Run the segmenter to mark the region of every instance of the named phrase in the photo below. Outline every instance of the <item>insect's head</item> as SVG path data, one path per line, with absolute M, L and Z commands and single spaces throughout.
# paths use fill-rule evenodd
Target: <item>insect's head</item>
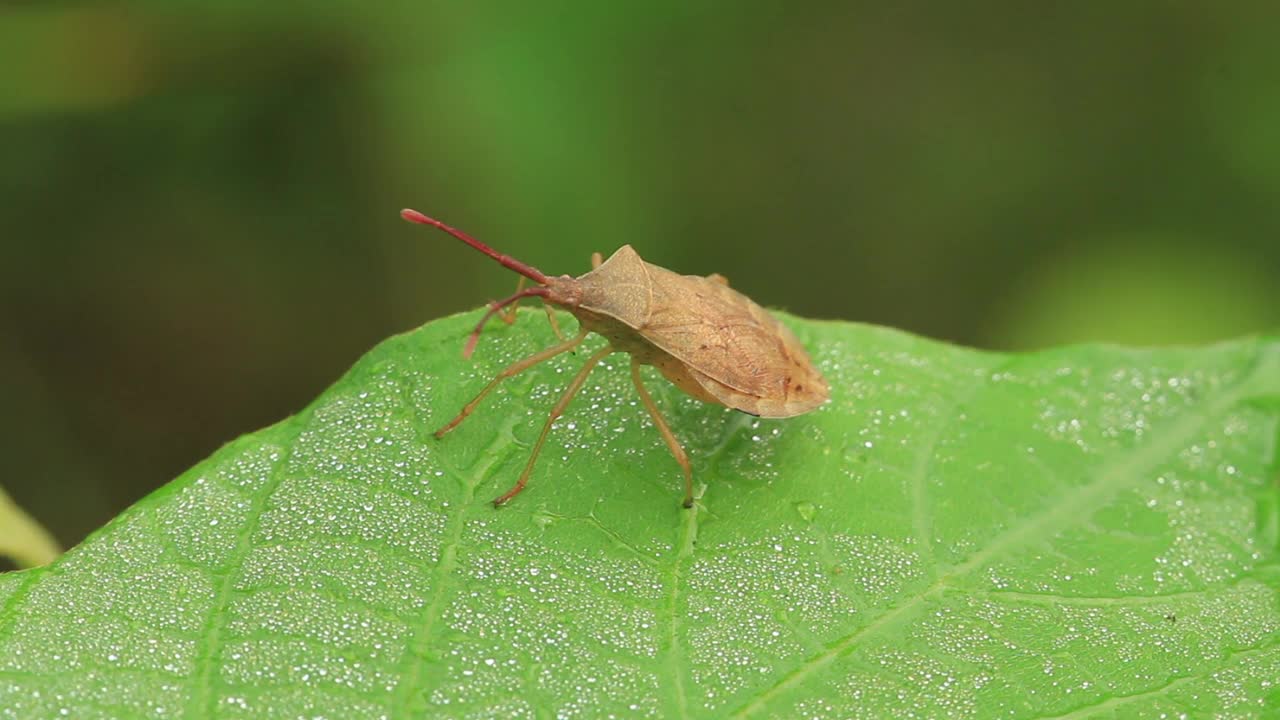
M 470 336 L 463 352 L 465 357 L 469 357 L 474 349 L 483 328 L 489 319 L 506 307 L 514 304 L 527 297 L 539 297 L 548 302 L 562 305 L 575 303 L 576 284 L 572 277 L 566 276 L 552 277 L 529 265 L 497 251 L 463 232 L 412 209 L 403 209 L 400 215 L 407 221 L 432 226 L 442 230 L 512 270 L 537 283 L 536 287 L 524 288 L 522 283 L 516 293 L 503 300 L 492 303 Z

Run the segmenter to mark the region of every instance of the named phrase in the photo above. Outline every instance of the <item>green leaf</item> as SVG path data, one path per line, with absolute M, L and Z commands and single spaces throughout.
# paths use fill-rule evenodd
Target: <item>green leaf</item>
M 981 353 L 874 327 L 787 319 L 831 380 L 833 401 L 809 416 L 768 422 L 696 402 L 650 375 L 654 395 L 689 451 L 703 495 L 693 511 L 680 508 L 682 477 L 630 388 L 625 355 L 607 359 L 554 430 L 527 491 L 499 511 L 487 504 L 516 478 L 549 407 L 585 355 L 564 356 L 509 381 L 456 431 L 437 442 L 431 435 L 504 364 L 553 341 L 544 321 L 527 312 L 514 327 L 486 331 L 473 363 L 458 355 L 476 314 L 447 318 L 381 344 L 300 415 L 236 441 L 137 505 L 49 567 L 0 576 L 0 718 L 549 717 L 1097 717 L 1261 716 L 1280 701 L 1280 462 L 1280 342 L 1247 340 L 1198 349 L 1135 350 L 1085 346 L 1014 357 Z

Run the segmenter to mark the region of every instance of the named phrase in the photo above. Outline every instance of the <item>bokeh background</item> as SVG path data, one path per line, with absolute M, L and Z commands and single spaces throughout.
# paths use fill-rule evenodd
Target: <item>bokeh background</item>
M 874 322 L 983 348 L 1022 349 L 1093 340 L 1139 344 L 1194 343 L 1276 328 L 1280 312 L 1280 3 L 983 3 L 861 3 L 335 2 L 311 5 L 230 0 L 0 3 L 0 484 L 69 545 L 228 440 L 297 411 L 381 338 L 510 292 L 516 278 L 454 241 L 396 218 L 403 205 L 428 211 L 551 273 L 582 273 L 592 252 L 631 243 L 649 260 L 687 273 L 721 272 L 757 300 L 804 315 Z

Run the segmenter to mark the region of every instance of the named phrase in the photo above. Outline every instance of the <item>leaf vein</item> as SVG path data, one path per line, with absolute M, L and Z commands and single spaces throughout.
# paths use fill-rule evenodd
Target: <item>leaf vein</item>
M 506 419 L 496 439 L 478 454 L 492 458 L 475 472 L 460 473 L 440 455 L 439 460 L 449 474 L 462 479 L 463 498 L 447 517 L 442 539 L 439 558 L 435 565 L 429 601 L 426 605 L 417 629 L 406 648 L 398 675 L 403 679 L 396 686 L 391 705 L 391 716 L 413 717 L 412 698 L 419 689 L 423 667 L 431 660 L 428 656 L 432 632 L 440 619 L 447 593 L 448 580 L 457 568 L 457 555 L 465 526 L 465 513 L 474 503 L 477 489 L 489 476 L 490 472 L 501 464 L 501 459 L 517 451 L 515 446 L 504 441 L 518 419 L 514 415 Z M 410 403 L 420 425 L 424 422 L 416 404 Z M 498 447 L 505 452 L 493 452 Z
M 237 536 L 236 543 L 223 565 L 225 569 L 221 574 L 207 620 L 201 630 L 202 646 L 197 647 L 190 677 L 194 679 L 194 685 L 183 715 L 187 717 L 216 717 L 216 694 L 212 688 L 212 676 L 220 662 L 223 648 L 223 636 L 230 620 L 228 611 L 235 594 L 235 585 L 243 575 L 244 563 L 253 546 L 253 536 L 258 530 L 269 499 L 283 482 L 295 446 L 311 417 L 309 412 L 305 417 L 295 417 L 288 423 L 292 433 L 288 442 L 280 443 L 281 453 L 268 478 L 252 503 L 244 525 Z
M 1035 538 L 1051 538 L 1073 522 L 1082 522 L 1088 515 L 1088 510 L 1116 494 L 1127 478 L 1141 477 L 1145 469 L 1158 463 L 1192 437 L 1197 432 L 1245 396 L 1243 389 L 1258 374 L 1261 363 L 1256 360 L 1252 367 L 1211 401 L 1199 404 L 1203 412 L 1185 412 L 1169 422 L 1165 432 L 1153 433 L 1155 438 L 1126 455 L 1106 464 L 1091 481 L 1074 488 L 1056 501 L 1049 504 L 1046 511 L 1029 516 L 1003 533 L 920 593 L 835 642 L 823 653 L 809 658 L 728 716 L 742 719 L 757 712 L 776 697 L 855 647 L 859 640 L 893 624 L 897 620 L 920 608 L 926 601 L 939 595 L 957 580 L 970 575 L 1010 549 L 1030 543 Z
M 1176 678 L 1159 687 L 1130 695 L 1114 697 L 1058 715 L 1040 717 L 1035 720 L 1071 720 L 1088 717 L 1104 711 L 1111 710 L 1141 700 L 1149 699 L 1165 695 L 1185 685 L 1211 677 L 1222 669 L 1219 667 L 1198 675 L 1194 674 Z M 1228 662 L 1270 651 L 1276 648 L 1275 644 L 1244 649 L 1228 653 L 1219 662 L 1224 665 Z

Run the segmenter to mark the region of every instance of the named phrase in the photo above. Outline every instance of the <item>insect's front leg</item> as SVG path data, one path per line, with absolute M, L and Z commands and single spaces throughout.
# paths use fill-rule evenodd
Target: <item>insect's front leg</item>
M 509 365 L 500 372 L 468 403 L 464 407 L 455 418 L 434 433 L 435 437 L 439 439 L 449 432 L 469 416 L 486 396 L 503 380 L 513 376 L 541 362 L 573 349 L 585 339 L 588 331 L 583 328 L 574 338 L 550 347 Z
M 544 300 L 543 306 L 550 324 L 555 334 L 561 341 L 565 341 L 567 339 L 560 328 L 551 304 Z
M 510 325 L 514 323 L 517 316 L 518 308 L 518 302 L 514 302 L 507 306 L 506 310 L 498 314 L 499 317 L 505 324 Z M 526 283 L 526 278 L 522 276 L 518 280 L 516 289 L 514 294 L 518 295 L 524 290 Z M 497 307 L 499 301 L 493 301 L 491 307 Z M 565 340 L 562 336 L 560 340 Z
M 468 339 L 463 351 L 463 356 L 469 358 L 473 352 L 483 329 L 488 320 L 496 314 L 500 316 L 502 308 L 518 303 L 523 298 L 535 296 L 546 299 L 548 290 L 544 287 L 539 286 L 532 288 L 522 289 L 505 299 L 491 303 L 488 309 L 477 324 Z

